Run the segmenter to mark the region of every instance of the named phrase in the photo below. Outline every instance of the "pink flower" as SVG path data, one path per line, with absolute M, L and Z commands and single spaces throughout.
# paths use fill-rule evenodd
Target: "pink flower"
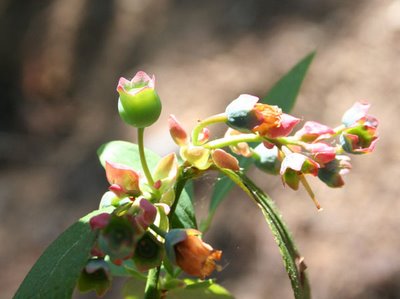
M 371 152 L 374 150 L 378 139 L 375 128 L 364 125 L 365 126 L 358 126 L 350 128 L 341 134 L 340 141 L 344 150 L 349 153 L 356 154 L 363 154 Z
M 268 136 L 266 137 L 274 138 L 286 136 L 290 134 L 295 126 L 300 122 L 300 119 L 299 119 L 288 114 L 283 113 L 281 116 L 280 125 L 275 127 L 270 128 L 263 136 Z
M 112 216 L 108 213 L 102 213 L 100 214 L 95 216 L 90 219 L 89 223 L 92 230 L 99 229 L 101 229 L 107 226 L 111 217 Z
M 321 166 L 319 164 L 310 158 L 309 158 L 304 155 L 297 153 L 289 153 L 283 160 L 281 166 L 280 173 L 282 177 L 283 182 L 296 191 L 298 189 L 300 180 L 299 176 L 305 174 L 311 174 L 315 176 L 318 174 L 318 170 Z
M 367 113 L 371 105 L 365 102 L 356 102 L 352 107 L 345 112 L 342 118 L 342 123 L 347 127 L 353 126 L 356 123 L 367 116 L 368 115 Z
M 126 93 L 132 95 L 134 95 L 144 90 L 145 89 L 150 88 L 154 89 L 155 87 L 155 76 L 150 77 L 148 74 L 143 71 L 140 71 L 136 73 L 136 75 L 131 79 L 133 80 L 128 80 L 122 77 L 120 78 L 118 83 L 117 90 L 120 93 Z
M 145 231 L 148 227 L 148 226 L 154 222 L 157 215 L 157 208 L 152 204 L 144 198 L 139 198 L 141 199 L 136 200 L 133 205 L 133 208 L 138 210 L 136 215 L 134 219 L 135 219 L 137 224 L 139 224 Z
M 135 197 L 141 194 L 139 187 L 139 174 L 129 167 L 121 164 L 106 161 L 105 170 L 106 168 L 106 175 L 107 179 L 110 184 L 109 190 L 114 192 L 118 197 L 129 196 Z
M 186 131 L 176 118 L 174 115 L 170 115 L 168 119 L 168 122 L 170 134 L 176 144 L 180 146 L 183 146 L 189 143 L 189 140 L 188 135 Z
M 327 186 L 335 188 L 344 186 L 344 181 L 342 176 L 348 173 L 351 169 L 350 158 L 347 156 L 341 155 L 337 155 L 335 159 L 325 165 L 325 167 L 319 169 L 318 174 L 318 178 L 326 184 Z
M 211 162 L 210 157 L 211 151 L 201 146 L 193 145 L 190 141 L 188 135 L 185 130 L 174 116 L 171 114 L 168 120 L 170 133 L 175 143 L 180 146 L 180 154 L 181 158 L 197 168 L 203 170 L 208 168 L 211 166 Z M 200 135 L 200 142 L 202 143 L 207 141 L 209 136 L 209 130 L 204 128 Z
M 336 149 L 333 147 L 328 145 L 328 144 L 321 142 L 317 143 L 307 144 L 306 148 L 312 155 L 314 160 L 319 163 L 321 164 L 325 164 L 335 159 L 336 153 Z
M 340 142 L 344 150 L 349 153 L 356 154 L 363 154 L 368 153 L 374 150 L 378 137 L 377 133 L 378 121 L 375 117 L 367 114 L 370 105 L 366 103 L 357 102 L 348 110 L 343 115 L 342 121 L 346 128 L 342 133 L 340 137 Z
M 316 139 L 320 137 L 325 136 L 329 137 L 331 135 L 335 133 L 333 129 L 317 122 L 311 121 L 307 121 L 301 129 L 296 132 L 294 136 L 299 139 L 306 142 L 312 142 L 316 140 Z
M 268 105 L 268 104 L 257 103 L 258 99 L 257 97 L 245 94 L 242 94 L 228 105 L 225 112 L 227 116 L 227 124 L 232 128 L 245 133 L 250 132 L 257 133 L 264 137 L 274 138 L 286 136 L 291 132 L 294 127 L 300 120 L 290 115 L 283 113 L 281 109 L 277 106 Z

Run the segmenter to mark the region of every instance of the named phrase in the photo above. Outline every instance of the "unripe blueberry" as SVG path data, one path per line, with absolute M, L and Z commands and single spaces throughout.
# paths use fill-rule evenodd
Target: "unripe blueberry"
M 259 144 L 254 150 L 253 155 L 254 160 L 255 158 L 255 163 L 256 167 L 265 172 L 274 175 L 278 175 L 280 171 L 281 165 L 281 161 L 279 158 L 279 154 L 278 149 L 275 145 L 272 149 L 267 149 L 263 144 Z
M 162 106 L 158 95 L 154 88 L 155 84 L 155 77 L 150 77 L 145 72 L 139 71 L 131 81 L 124 78 L 120 78 L 117 90 L 119 94 L 118 107 L 119 113 L 122 119 L 128 124 L 138 128 L 148 127 L 157 121 L 160 115 Z
M 259 99 L 257 97 L 245 94 L 242 94 L 228 105 L 225 112 L 227 116 L 227 125 L 241 132 L 251 132 L 252 129 L 257 126 L 261 123 L 261 121 L 254 109 L 254 107 Z

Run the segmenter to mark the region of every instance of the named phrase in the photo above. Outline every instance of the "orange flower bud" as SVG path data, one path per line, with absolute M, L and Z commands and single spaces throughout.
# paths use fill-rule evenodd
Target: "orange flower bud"
M 174 229 L 169 232 L 166 237 L 167 254 L 169 255 L 169 258 L 176 262 L 179 267 L 188 274 L 199 277 L 203 279 L 211 274 L 216 269 L 218 269 L 216 262 L 220 260 L 222 255 L 222 251 L 213 249 L 210 245 L 204 242 L 200 238 L 201 232 L 194 229 L 189 229 L 185 230 L 181 229 Z

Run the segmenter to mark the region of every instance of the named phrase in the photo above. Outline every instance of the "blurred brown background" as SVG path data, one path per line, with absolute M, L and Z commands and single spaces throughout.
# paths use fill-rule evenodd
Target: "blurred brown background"
M 353 171 L 346 177 L 346 188 L 334 190 L 313 179 L 313 186 L 325 210 L 318 214 L 303 189 L 297 192 L 283 188 L 279 179 L 254 170 L 250 173 L 276 201 L 306 260 L 315 298 L 373 299 L 400 299 L 400 204 L 398 123 L 400 110 L 400 0 L 338 1 L 296 0 L 198 1 L 166 0 L 2 0 L 0 7 L 0 299 L 11 298 L 27 272 L 48 244 L 76 219 L 96 208 L 107 184 L 95 152 L 100 144 L 113 139 L 134 140 L 135 134 L 117 117 L 115 88 L 119 76 L 131 77 L 140 69 L 156 74 L 158 91 L 165 106 L 158 124 L 147 130 L 147 146 L 162 155 L 177 149 L 169 139 L 166 123 L 167 116 L 173 112 L 190 129 L 198 118 L 223 111 L 227 103 L 243 92 L 262 97 L 273 83 L 303 56 L 316 48 L 317 54 L 305 81 L 293 114 L 306 120 L 311 119 L 333 126 L 337 125 L 343 112 L 356 100 L 367 99 L 372 105 L 371 113 L 380 119 L 380 141 L 373 155 L 353 157 Z M 239 192 L 233 192 L 218 213 L 213 228 L 205 238 L 224 252 L 224 271 L 218 274 L 219 281 L 241 299 L 292 298 L 290 287 L 276 246 L 260 212 Z M 204 211 L 213 185 L 212 177 L 206 177 L 196 184 L 198 209 Z M 118 291 L 106 298 L 120 298 Z M 91 294 L 75 298 L 96 298 Z

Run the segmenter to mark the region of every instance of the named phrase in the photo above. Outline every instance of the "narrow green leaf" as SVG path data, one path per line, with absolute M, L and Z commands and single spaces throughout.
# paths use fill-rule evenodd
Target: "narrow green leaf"
M 261 101 L 263 103 L 278 105 L 285 112 L 290 112 L 294 105 L 299 91 L 308 69 L 315 55 L 314 51 L 305 57 L 299 62 L 275 84 Z M 207 227 L 211 221 L 216 209 L 223 200 L 234 185 L 231 181 L 227 180 L 222 177 L 219 180 L 215 185 L 211 199 L 209 210 L 209 216 L 203 226 Z M 237 157 L 242 168 L 246 171 L 253 163 L 252 159 L 241 157 Z
M 140 162 L 138 146 L 132 143 L 124 141 L 111 141 L 101 146 L 97 152 L 100 161 L 104 168 L 105 165 L 105 160 L 126 165 L 138 170 L 142 170 L 141 164 Z M 175 194 L 180 197 L 177 206 L 176 206 L 172 224 L 174 228 L 181 227 L 187 228 L 192 227 L 196 227 L 196 222 L 193 204 L 191 198 L 185 190 L 181 190 Z M 145 148 L 145 152 L 148 165 L 151 171 L 153 171 L 161 157 L 157 154 Z
M 282 257 L 286 271 L 290 279 L 295 298 L 298 299 L 309 299 L 311 298 L 309 285 L 306 273 L 304 272 L 305 266 L 292 238 L 277 209 L 273 201 L 259 188 L 248 178 L 242 173 L 239 174 L 229 170 L 220 170 L 248 194 L 260 208 L 279 248 Z
M 27 275 L 14 296 L 14 299 L 39 298 L 49 298 L 66 299 L 71 297 L 81 270 L 86 264 L 90 256 L 90 251 L 93 246 L 95 239 L 95 234 L 90 228 L 88 222 L 93 216 L 107 210 L 95 211 L 82 218 L 77 222 L 71 226 L 54 241 L 45 251 L 37 261 Z
M 306 75 L 308 69 L 315 55 L 315 52 L 312 52 L 305 57 L 299 62 L 287 73 L 271 88 L 267 94 L 260 102 L 265 103 L 272 105 L 276 105 L 280 107 L 284 112 L 289 113 L 293 108 L 295 104 L 297 96 L 299 92 L 304 79 Z

